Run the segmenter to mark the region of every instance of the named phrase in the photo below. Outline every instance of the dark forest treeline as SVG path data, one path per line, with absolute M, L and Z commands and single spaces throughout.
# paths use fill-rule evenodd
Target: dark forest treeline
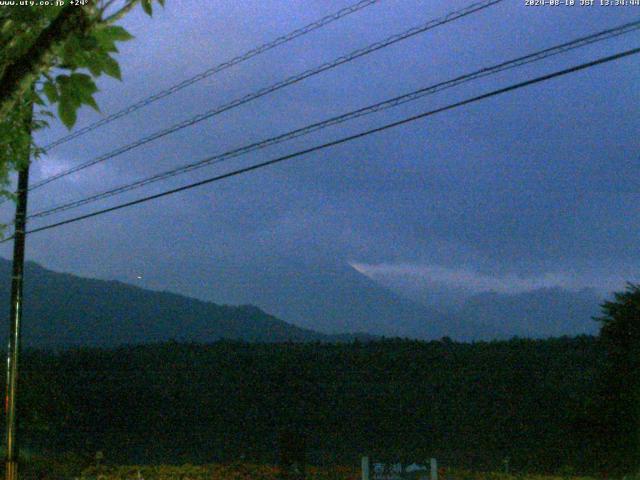
M 107 460 L 119 463 L 188 462 L 197 463 L 243 459 L 265 462 L 275 462 L 278 432 L 299 429 L 306 433 L 307 457 L 311 463 L 353 463 L 361 453 L 415 462 L 436 455 L 443 464 L 495 470 L 508 455 L 515 470 L 554 471 L 569 467 L 582 472 L 596 469 L 588 415 L 597 393 L 598 366 L 602 364 L 604 352 L 596 338 L 584 337 L 542 340 L 522 340 L 466 344 L 446 340 L 430 342 L 391 340 L 367 343 L 332 344 L 310 343 L 256 344 L 222 341 L 207 345 L 174 343 L 124 347 L 109 350 L 87 349 L 58 352 L 29 351 L 23 356 L 21 386 L 22 429 L 28 446 L 37 451 L 94 453 L 102 449 Z

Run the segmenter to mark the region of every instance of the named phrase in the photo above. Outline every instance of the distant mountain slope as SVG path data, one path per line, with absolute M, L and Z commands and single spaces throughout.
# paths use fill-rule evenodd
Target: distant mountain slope
M 503 339 L 514 337 L 539 338 L 597 334 L 599 326 L 592 318 L 600 314 L 600 305 L 606 297 L 593 289 L 585 288 L 578 291 L 558 287 L 540 288 L 518 293 L 501 293 L 489 291 L 480 293 L 474 293 L 461 287 L 443 284 L 424 285 L 382 276 L 371 280 L 403 297 L 405 296 L 415 303 L 443 313 L 441 317 L 447 319 L 448 330 L 444 334 L 456 340 L 463 341 Z M 419 338 L 429 338 L 430 331 L 418 330 L 413 334 Z
M 558 288 L 541 289 L 517 294 L 484 293 L 461 299 L 459 306 L 439 309 L 404 297 L 366 277 L 347 265 L 336 263 L 322 267 L 292 263 L 271 263 L 270 268 L 236 269 L 232 278 L 219 272 L 212 272 L 201 280 L 213 292 L 220 292 L 225 301 L 258 305 L 230 306 L 207 302 L 171 293 L 146 290 L 119 282 L 89 279 L 52 272 L 32 263 L 26 265 L 24 338 L 28 346 L 66 346 L 75 345 L 108 346 L 171 340 L 207 342 L 222 338 L 272 342 L 283 341 L 348 341 L 356 337 L 366 339 L 374 335 L 428 339 L 437 339 L 447 336 L 461 341 L 511 338 L 515 336 L 537 338 L 566 335 L 596 334 L 598 326 L 591 318 L 599 313 L 600 298 L 592 291 L 573 292 Z M 0 259 L 0 341 L 5 341 L 7 334 L 10 262 Z M 247 285 L 244 296 L 224 295 L 228 281 Z M 367 332 L 355 336 L 349 332 Z
M 597 334 L 598 324 L 591 318 L 600 314 L 599 304 L 603 301 L 594 291 L 587 289 L 580 291 L 571 291 L 560 288 L 542 288 L 531 291 L 515 294 L 502 294 L 491 292 L 475 295 L 466 301 L 463 306 L 452 313 L 460 319 L 465 328 L 455 337 L 464 340 L 476 338 L 489 339 L 503 339 L 515 336 L 534 338 L 568 335 Z
M 49 271 L 32 262 L 27 262 L 26 271 L 23 338 L 28 346 L 59 346 L 80 345 L 103 346 L 155 342 L 170 340 L 208 342 L 222 338 L 269 342 L 286 341 L 330 341 L 352 339 L 349 335 L 331 336 L 291 325 L 253 306 L 228 306 L 205 302 L 172 293 L 150 291 L 118 282 L 89 279 Z M 5 342 L 8 332 L 7 320 L 10 285 L 10 262 L 0 259 L 0 312 L 7 312 L 0 315 L 0 341 Z
M 306 328 L 327 332 L 365 331 L 373 334 L 424 339 L 439 339 L 446 336 L 459 341 L 505 339 L 515 336 L 537 338 L 566 335 L 595 334 L 599 325 L 590 318 L 598 313 L 602 299 L 593 290 L 573 291 L 557 288 L 540 289 L 516 294 L 486 293 L 472 294 L 454 289 L 422 292 L 424 300 L 407 297 L 405 290 L 381 283 L 359 272 L 346 263 L 326 262 L 322 268 L 310 263 L 269 259 L 269 265 L 255 265 L 253 269 L 222 270 L 209 275 L 211 292 L 218 292 L 221 298 L 231 298 L 233 302 L 256 304 L 280 318 Z M 429 303 L 426 299 L 443 297 L 443 293 L 456 297 L 456 301 L 439 304 Z M 251 286 L 239 294 L 227 286 L 228 277 L 238 284 Z M 199 278 L 207 278 L 206 272 Z
M 380 285 L 358 272 L 346 263 L 325 261 L 321 268 L 316 264 L 292 260 L 270 259 L 269 265 L 257 265 L 252 269 L 233 269 L 232 273 L 221 271 L 209 275 L 212 292 L 219 292 L 220 298 L 231 298 L 233 302 L 254 304 L 289 322 L 326 333 L 343 332 L 363 332 L 390 337 L 412 337 L 424 339 L 439 339 L 458 329 L 456 320 L 431 307 L 425 306 L 404 297 Z M 225 283 L 224 279 L 230 276 L 236 284 L 252 286 L 239 293 L 237 288 L 233 292 Z

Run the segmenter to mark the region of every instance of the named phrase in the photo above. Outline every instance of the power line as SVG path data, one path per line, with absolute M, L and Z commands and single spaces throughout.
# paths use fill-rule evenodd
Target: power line
M 146 106 L 200 81 L 270 50 L 309 33 L 378 2 L 380 0 L 364 0 L 344 8 L 307 25 L 250 50 L 229 60 L 208 69 L 194 76 L 184 80 L 164 90 L 160 91 L 102 119 L 58 139 L 43 147 L 46 152 L 55 147 L 87 133 L 122 117 L 130 114 Z
M 293 76 L 228 103 L 157 132 L 89 161 L 44 179 L 31 186 L 30 191 L 39 188 L 51 182 L 122 154 L 140 146 L 200 122 L 204 120 L 301 81 L 305 79 L 349 62 L 416 35 L 474 13 L 501 2 L 505 0 L 486 0 L 468 6 L 462 9 L 450 13 L 443 17 L 412 28 L 401 33 L 393 35 L 383 40 L 357 50 L 314 68 Z
M 27 218 L 41 218 L 107 198 L 210 165 L 215 164 L 298 137 L 357 118 L 407 103 L 461 84 L 534 62 L 640 29 L 640 20 L 632 22 L 586 36 L 555 46 L 488 67 L 442 82 L 353 111 L 319 122 L 264 140 L 232 150 L 189 164 L 176 168 L 127 184 L 116 187 L 84 198 L 59 205 L 32 214 Z
M 357 50 L 314 68 L 293 76 L 228 103 L 157 132 L 82 164 L 42 180 L 31 186 L 31 190 L 38 188 L 53 181 L 124 153 L 145 144 L 192 125 L 258 98 L 338 66 L 356 59 L 423 32 L 458 19 L 498 3 L 504 0 L 489 0 L 476 3 L 462 9 L 450 13 L 443 17 L 412 28 L 399 34 L 393 35 L 383 40 Z
M 462 106 L 470 104 L 525 87 L 582 70 L 640 53 L 640 48 L 636 48 L 602 58 L 515 84 L 445 106 L 362 132 L 267 161 L 219 175 L 183 186 L 100 210 L 27 231 L 27 234 L 36 233 L 104 214 L 142 203 L 207 184 L 256 170 L 344 143 L 380 132 Z M 14 238 L 10 237 L 0 242 L 3 243 Z

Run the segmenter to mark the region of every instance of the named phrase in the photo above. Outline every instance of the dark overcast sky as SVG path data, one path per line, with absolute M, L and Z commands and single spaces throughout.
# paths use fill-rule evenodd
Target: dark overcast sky
M 234 273 L 298 263 L 311 269 L 346 261 L 372 277 L 394 276 L 417 285 L 438 283 L 475 290 L 521 291 L 542 286 L 617 288 L 626 280 L 639 280 L 640 197 L 639 150 L 640 58 L 635 56 L 468 106 L 290 162 L 29 237 L 27 257 L 51 269 L 173 291 L 221 302 L 252 302 L 252 292 L 242 286 L 214 292 L 207 285 L 209 271 L 224 272 L 232 286 Z M 282 132 L 483 67 L 638 18 L 640 7 L 526 7 L 523 0 L 511 0 L 415 37 L 285 89 L 35 191 L 30 198 L 30 211 L 88 194 Z M 120 48 L 123 82 L 101 79 L 97 101 L 106 114 L 351 3 L 343 0 L 251 0 L 240 2 L 170 0 L 150 19 L 138 10 L 122 23 L 137 37 Z M 455 0 L 381 0 L 378 4 L 199 83 L 134 114 L 55 149 L 33 166 L 32 182 L 116 148 L 139 137 L 348 52 L 471 3 Z M 560 68 L 640 45 L 639 32 L 428 97 L 416 102 L 142 189 L 97 205 L 103 207 L 296 150 Z M 59 124 L 37 136 L 43 145 L 66 132 Z M 37 226 L 97 208 L 93 205 L 31 224 Z M 101 117 L 87 108 L 79 114 L 78 128 Z M 0 253 L 8 259 L 11 246 L 4 244 Z

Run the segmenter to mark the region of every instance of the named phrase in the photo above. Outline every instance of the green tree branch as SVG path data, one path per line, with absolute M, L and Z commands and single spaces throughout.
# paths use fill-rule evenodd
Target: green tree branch
M 55 116 L 47 110 L 55 105 L 59 119 L 70 129 L 75 124 L 77 111 L 84 104 L 98 110 L 98 106 L 93 96 L 98 90 L 94 80 L 103 74 L 120 79 L 120 67 L 113 55 L 118 52 L 117 43 L 134 38 L 122 27 L 114 24 L 140 3 L 146 14 L 152 14 L 152 0 L 126 0 L 122 2 L 105 0 L 92 2 L 83 7 L 68 5 L 64 7 L 31 7 L 0 10 L 0 43 L 4 44 L 0 52 L 0 196 L 13 197 L 7 189 L 10 173 L 21 167 L 19 159 L 26 148 L 30 148 L 33 156 L 37 156 L 41 151 L 32 141 L 32 137 L 21 128 L 20 108 L 25 102 L 39 106 L 34 113 L 33 130 L 47 127 L 46 117 Z M 161 6 L 165 0 L 157 0 Z
M 53 48 L 73 35 L 85 35 L 92 25 L 89 13 L 85 8 L 68 5 L 62 9 L 56 18 L 42 31 L 33 44 L 26 52 L 5 68 L 3 74 L 0 78 L 0 118 L 4 119 L 10 110 L 14 108 L 19 98 L 25 96 L 33 84 L 42 73 L 53 66 Z

